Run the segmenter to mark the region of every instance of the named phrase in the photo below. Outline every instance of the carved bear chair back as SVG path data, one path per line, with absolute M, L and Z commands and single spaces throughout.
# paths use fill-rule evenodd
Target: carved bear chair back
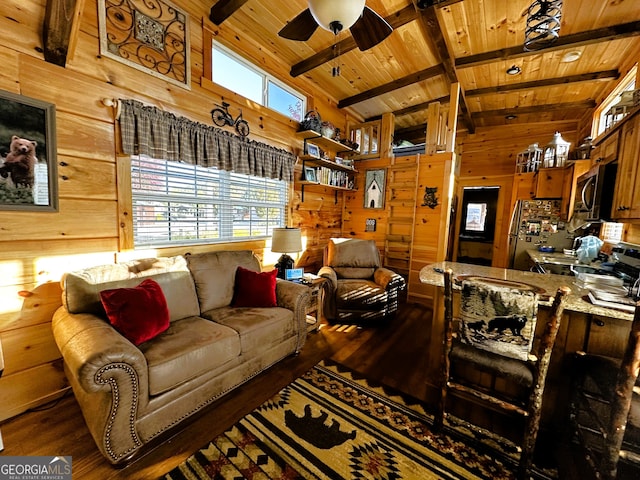
M 449 270 L 444 272 L 444 309 L 445 313 L 444 346 L 441 369 L 441 388 L 438 409 L 434 422 L 435 429 L 442 429 L 447 418 L 453 421 L 452 415 L 468 411 L 469 403 L 522 415 L 525 423 L 520 445 L 521 453 L 517 478 L 528 478 L 538 431 L 547 370 L 569 288 L 561 286 L 556 293 L 550 310 L 544 314 L 546 321 L 540 340 L 535 342 L 540 288 L 526 284 L 483 277 L 463 277 L 460 281 L 459 317 L 454 319 L 453 302 L 453 273 Z M 448 401 L 449 391 L 455 392 L 455 400 L 465 399 L 468 403 Z M 487 434 L 487 425 L 470 426 Z

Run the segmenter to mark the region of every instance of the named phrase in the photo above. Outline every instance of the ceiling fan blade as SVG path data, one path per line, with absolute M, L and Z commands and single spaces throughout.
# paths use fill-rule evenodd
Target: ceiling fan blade
M 237 10 L 249 0 L 219 0 L 212 6 L 210 10 L 210 14 L 209 18 L 215 25 L 219 25 L 230 16 Z
M 362 15 L 350 29 L 350 31 L 359 49 L 364 51 L 380 43 L 392 33 L 393 29 L 386 20 L 370 8 L 365 6 Z
M 312 15 L 310 10 L 306 9 L 285 25 L 278 33 L 279 36 L 287 39 L 299 41 L 305 41 L 309 39 L 318 27 L 318 24 Z

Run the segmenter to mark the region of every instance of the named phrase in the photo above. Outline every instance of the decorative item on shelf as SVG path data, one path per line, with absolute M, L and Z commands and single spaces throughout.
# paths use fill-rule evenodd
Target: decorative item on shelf
M 333 139 L 335 132 L 335 128 L 334 126 L 331 122 L 325 121 L 323 122 L 322 123 L 321 130 L 321 134 L 325 137 L 330 138 L 328 139 Z
M 311 156 L 315 158 L 320 158 L 320 150 L 318 146 L 313 144 L 307 143 L 306 146 L 306 150 L 305 154 Z
M 525 150 L 517 154 L 516 161 L 516 173 L 536 172 L 540 166 L 543 150 L 539 148 L 538 143 L 533 143 Z
M 535 51 L 549 47 L 558 40 L 561 23 L 561 18 L 562 0 L 536 0 L 529 6 L 525 31 L 524 51 Z
M 353 159 L 342 159 L 342 162 L 343 166 L 353 168 L 354 166 Z
M 301 131 L 311 130 L 321 134 L 322 121 L 319 113 L 315 110 L 309 110 L 305 115 L 304 119 L 300 123 L 300 127 Z
M 348 148 L 354 150 L 358 150 L 359 146 L 359 144 L 352 141 L 349 139 L 345 138 L 340 140 L 340 142 Z
M 317 180 L 316 169 L 312 167 L 304 167 L 304 173 L 303 180 L 305 181 L 317 183 Z
M 335 163 L 339 165 L 343 165 L 343 159 L 341 157 L 337 156 L 334 159 Z
M 282 253 L 283 255 L 279 258 L 278 262 L 275 266 L 278 271 L 278 278 L 284 279 L 286 270 L 294 267 L 295 262 L 287 253 L 297 253 L 302 251 L 301 232 L 299 228 L 287 228 L 274 228 L 273 230 L 271 251 L 275 253 Z
M 558 167 L 564 167 L 568 158 L 569 150 L 571 143 L 564 140 L 559 132 L 556 132 L 552 140 L 545 147 L 543 155 L 543 167 L 547 168 Z
M 610 128 L 626 116 L 630 108 L 640 104 L 640 90 L 631 90 L 620 93 L 620 101 L 611 107 L 605 114 L 605 124 L 606 128 Z
M 341 140 L 341 132 L 340 128 L 336 128 L 335 131 L 335 133 L 333 139 L 336 141 L 340 142 Z
M 576 150 L 576 155 L 577 159 L 590 159 L 591 150 L 594 148 L 592 144 L 592 136 L 588 136 L 583 139 L 582 143 Z

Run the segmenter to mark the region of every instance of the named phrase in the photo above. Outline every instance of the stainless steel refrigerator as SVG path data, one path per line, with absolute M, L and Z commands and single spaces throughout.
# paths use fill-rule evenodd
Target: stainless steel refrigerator
M 529 270 L 531 266 L 527 249 L 536 250 L 541 245 L 549 245 L 555 247 L 556 251 L 562 252 L 562 248 L 569 248 L 572 241 L 566 230 L 564 222 L 560 220 L 561 199 L 551 199 L 549 200 L 519 200 L 516 204 L 511 219 L 509 231 L 509 267 L 518 270 Z

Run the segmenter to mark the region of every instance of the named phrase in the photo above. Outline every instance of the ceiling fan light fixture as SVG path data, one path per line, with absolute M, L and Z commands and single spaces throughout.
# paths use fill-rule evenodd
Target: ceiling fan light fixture
M 361 16 L 365 6 L 365 0 L 309 0 L 309 9 L 313 17 L 321 27 L 336 34 L 342 30 L 349 29 L 358 19 Z M 336 30 L 337 25 L 341 27 Z

